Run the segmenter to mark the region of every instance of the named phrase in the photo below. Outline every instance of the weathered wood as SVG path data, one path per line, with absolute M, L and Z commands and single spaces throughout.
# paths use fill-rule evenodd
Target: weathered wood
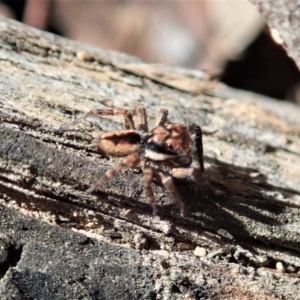
M 300 66 L 300 51 L 299 53 L 300 37 L 299 29 L 300 23 L 300 2 L 297 0 L 248 0 L 257 5 L 260 12 L 264 17 L 271 28 L 276 29 L 280 37 L 283 41 L 283 46 L 287 49 L 287 53 L 294 59 L 299 69 Z
M 1 195 L 0 230 L 3 246 L 2 267 L 8 264 L 10 250 L 18 254 L 12 267 L 6 268 L 0 283 L 0 290 L 9 300 L 12 293 L 18 294 L 16 299 L 31 299 L 35 282 L 47 281 L 58 292 L 56 299 L 72 299 L 77 286 L 84 286 L 84 292 L 77 294 L 91 299 L 204 299 L 300 299 L 297 292 L 300 286 L 300 175 L 300 110 L 299 106 L 236 90 L 209 81 L 209 76 L 199 71 L 179 69 L 157 65 L 147 65 L 135 58 L 123 54 L 98 49 L 36 30 L 12 21 L 0 19 L 0 36 L 0 187 Z M 117 161 L 88 148 L 93 135 L 99 131 L 121 128 L 120 123 L 105 119 L 84 122 L 73 131 L 61 132 L 60 126 L 95 107 L 118 107 L 131 108 L 134 103 L 142 103 L 147 107 L 151 124 L 160 106 L 170 109 L 170 121 L 183 123 L 198 122 L 204 129 L 205 175 L 208 185 L 201 188 L 186 180 L 175 181 L 187 210 L 187 216 L 181 217 L 178 208 L 166 191 L 158 186 L 153 187 L 159 206 L 160 216 L 153 216 L 151 206 L 145 198 L 139 170 L 125 170 L 90 195 L 84 191 Z M 116 266 L 122 254 L 127 262 L 118 276 Z M 115 291 L 105 286 L 108 279 L 119 281 Z M 122 297 L 130 273 L 135 283 Z M 64 266 L 66 274 L 60 275 L 59 260 L 66 256 Z M 67 275 L 74 286 L 61 287 Z M 35 247 L 44 249 L 46 255 L 36 254 Z M 98 275 L 104 264 L 107 278 Z M 53 292 L 43 290 L 45 299 Z M 26 293 L 20 278 L 26 279 Z M 57 273 L 49 266 L 57 263 Z M 82 264 L 93 266 L 86 272 Z M 90 253 L 83 257 L 78 252 Z M 65 243 L 75 251 L 67 250 Z M 42 247 L 49 243 L 49 250 Z M 78 271 L 83 277 L 75 275 Z

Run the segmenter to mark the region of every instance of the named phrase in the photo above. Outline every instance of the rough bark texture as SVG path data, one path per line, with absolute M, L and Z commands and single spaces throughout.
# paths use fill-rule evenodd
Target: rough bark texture
M 300 175 L 300 107 L 295 105 L 236 90 L 208 81 L 208 76 L 198 71 L 143 64 L 138 59 L 114 52 L 101 50 L 42 32 L 12 21 L 0 19 L 0 194 L 0 299 L 295 299 L 299 299 L 300 278 Z M 84 191 L 117 161 L 88 148 L 95 132 L 122 128 L 119 122 L 103 119 L 84 122 L 74 131 L 63 132 L 59 130 L 60 125 L 95 107 L 131 107 L 135 103 L 142 103 L 147 107 L 151 124 L 160 106 L 170 109 L 170 121 L 183 123 L 198 122 L 204 129 L 205 175 L 208 185 L 202 188 L 186 180 L 175 181 L 188 214 L 182 218 L 177 207 L 164 189 L 154 186 L 160 213 L 157 217 L 152 214 L 152 207 L 145 198 L 139 170 L 125 170 L 90 195 Z
M 298 67 L 300 68 L 300 53 L 299 49 L 300 41 L 300 0 L 250 0 L 249 1 L 257 5 L 260 11 L 266 20 L 268 24 L 271 28 L 275 28 L 278 32 L 284 43 L 283 46 L 287 49 L 287 53 L 294 59 Z

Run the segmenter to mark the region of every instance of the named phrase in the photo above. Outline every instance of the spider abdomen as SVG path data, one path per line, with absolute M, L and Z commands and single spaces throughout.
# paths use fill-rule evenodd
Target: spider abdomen
M 141 139 L 139 132 L 134 130 L 119 130 L 121 131 L 109 132 L 104 134 L 98 139 L 93 143 L 97 146 L 104 152 L 109 155 L 120 157 L 128 155 L 134 152 L 139 151 L 140 147 Z

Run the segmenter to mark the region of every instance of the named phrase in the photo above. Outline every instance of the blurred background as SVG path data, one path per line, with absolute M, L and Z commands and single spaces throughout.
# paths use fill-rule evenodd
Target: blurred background
M 256 7 L 246 0 L 159 1 L 143 0 L 0 0 L 0 14 L 4 15 L 40 29 L 104 48 L 128 53 L 139 57 L 148 63 L 161 63 L 190 68 L 207 70 L 212 73 L 222 74 L 220 80 L 233 87 L 252 91 L 276 98 L 300 103 L 300 73 L 293 61 L 289 58 L 281 45 L 280 37 L 266 26 Z

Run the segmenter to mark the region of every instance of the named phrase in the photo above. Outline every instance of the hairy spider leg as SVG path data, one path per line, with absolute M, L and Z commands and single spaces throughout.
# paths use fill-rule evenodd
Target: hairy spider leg
M 157 174 L 160 181 L 175 200 L 177 203 L 180 209 L 182 215 L 184 215 L 185 211 L 185 208 L 183 203 L 180 198 L 180 196 L 175 186 L 174 180 L 173 180 L 172 176 L 169 175 L 162 171 L 158 171 Z
M 124 116 L 124 129 L 135 129 L 135 127 L 131 111 L 126 109 L 119 108 L 111 109 L 99 109 L 95 108 L 75 120 L 72 124 L 77 124 L 81 122 L 85 119 L 91 116 Z
M 148 124 L 146 111 L 145 107 L 141 104 L 136 104 L 133 109 L 133 115 L 136 115 L 137 117 L 137 121 L 138 125 L 137 126 L 139 131 L 149 132 L 148 131 Z
M 114 177 L 122 168 L 127 167 L 132 168 L 137 167 L 140 161 L 139 154 L 138 152 L 135 152 L 128 155 L 116 164 L 114 168 L 112 169 L 107 170 L 103 176 L 94 184 L 88 189 L 85 191 L 88 193 L 92 193 L 95 189 L 97 186 L 101 185 L 106 181 Z
M 81 122 L 85 119 L 91 116 L 124 116 L 124 129 L 135 129 L 135 125 L 133 119 L 133 115 L 137 115 L 138 129 L 147 132 L 148 130 L 147 116 L 145 107 L 141 104 L 136 104 L 132 111 L 125 109 L 120 108 L 110 109 L 96 109 L 96 108 L 90 111 L 78 118 L 73 122 L 69 125 L 73 124 L 71 125 L 77 124 Z
M 160 127 L 158 126 L 162 126 L 167 122 L 168 114 L 168 110 L 164 108 L 161 108 L 159 111 L 159 112 L 154 122 L 153 128 Z
M 202 187 L 204 186 L 208 186 L 208 184 L 203 176 L 201 171 L 197 168 L 191 167 L 173 167 L 171 170 L 171 175 L 176 178 L 181 179 L 189 178 L 190 179 L 197 183 L 197 185 Z
M 157 214 L 157 205 L 155 199 L 155 198 L 151 185 L 153 181 L 154 173 L 153 169 L 148 167 L 145 167 L 143 170 L 143 176 L 144 188 L 146 196 L 149 200 L 153 208 L 153 214 Z
M 204 169 L 203 152 L 202 133 L 201 127 L 196 123 L 190 123 L 188 127 L 189 130 L 192 135 L 196 148 L 197 155 L 200 168 L 201 172 L 204 173 Z

